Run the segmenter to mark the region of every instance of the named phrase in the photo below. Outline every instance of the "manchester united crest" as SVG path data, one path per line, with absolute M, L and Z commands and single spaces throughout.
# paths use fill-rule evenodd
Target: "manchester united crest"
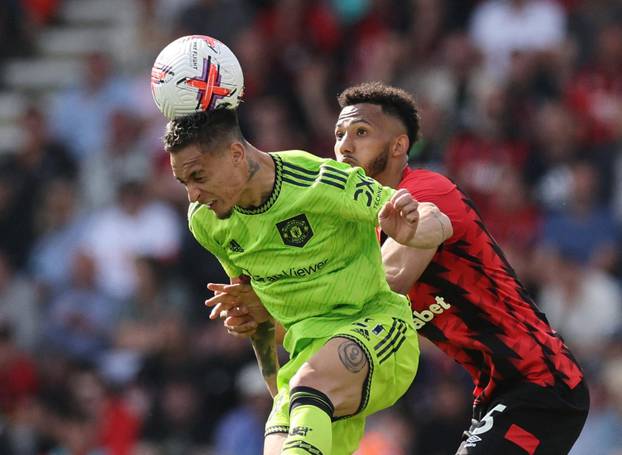
M 313 231 L 305 214 L 301 214 L 275 224 L 283 241 L 287 245 L 301 248 L 304 247 L 309 240 L 313 235 Z

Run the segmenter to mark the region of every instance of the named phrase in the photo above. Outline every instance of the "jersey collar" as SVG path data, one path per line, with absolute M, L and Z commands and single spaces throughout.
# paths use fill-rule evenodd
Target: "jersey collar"
M 236 211 L 246 215 L 254 215 L 262 213 L 270 209 L 277 199 L 281 191 L 282 177 L 282 159 L 280 156 L 273 154 L 269 154 L 273 160 L 275 165 L 275 179 L 270 196 L 262 205 L 252 208 L 244 208 L 236 205 L 234 208 Z

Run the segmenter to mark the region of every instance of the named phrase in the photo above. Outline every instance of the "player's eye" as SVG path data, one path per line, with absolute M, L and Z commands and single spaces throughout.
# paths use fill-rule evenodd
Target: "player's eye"
M 191 176 L 192 181 L 196 183 L 204 183 L 206 179 L 205 178 L 203 175 L 193 173 Z
M 344 135 L 345 134 L 341 131 L 336 131 L 335 134 L 335 138 L 337 139 L 341 139 Z
M 361 128 L 357 129 L 357 132 L 356 132 L 358 136 L 362 136 L 366 134 L 367 134 L 367 130 L 363 128 Z

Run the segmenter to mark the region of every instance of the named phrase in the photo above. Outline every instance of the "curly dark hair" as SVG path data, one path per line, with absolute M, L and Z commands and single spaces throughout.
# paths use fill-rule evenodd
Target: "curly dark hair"
M 384 84 L 380 82 L 366 82 L 345 89 L 338 97 L 338 101 L 341 108 L 357 104 L 364 103 L 379 105 L 386 114 L 396 117 L 402 122 L 406 129 L 411 146 L 416 142 L 419 136 L 419 115 L 414 98 L 409 93 L 402 89 Z
M 224 108 L 221 108 L 210 111 L 194 113 L 171 120 L 167 125 L 165 135 L 163 140 L 165 150 L 170 153 L 174 153 L 190 145 L 198 144 L 203 153 L 226 139 L 243 139 L 239 124 L 237 111 L 233 109 Z

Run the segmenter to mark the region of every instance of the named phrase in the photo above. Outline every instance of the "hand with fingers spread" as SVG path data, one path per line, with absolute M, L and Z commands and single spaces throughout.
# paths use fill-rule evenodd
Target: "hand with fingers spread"
M 419 220 L 418 203 L 406 189 L 399 189 L 383 207 L 378 215 L 379 224 L 382 230 L 389 236 L 399 243 L 408 246 L 413 246 Z
M 272 318 L 266 310 L 250 285 L 245 283 L 225 284 L 209 283 L 207 288 L 215 293 L 213 297 L 205 301 L 205 305 L 212 308 L 210 315 L 210 319 L 215 319 L 219 317 L 224 320 L 224 325 L 230 335 L 245 337 L 253 335 L 258 325 Z

